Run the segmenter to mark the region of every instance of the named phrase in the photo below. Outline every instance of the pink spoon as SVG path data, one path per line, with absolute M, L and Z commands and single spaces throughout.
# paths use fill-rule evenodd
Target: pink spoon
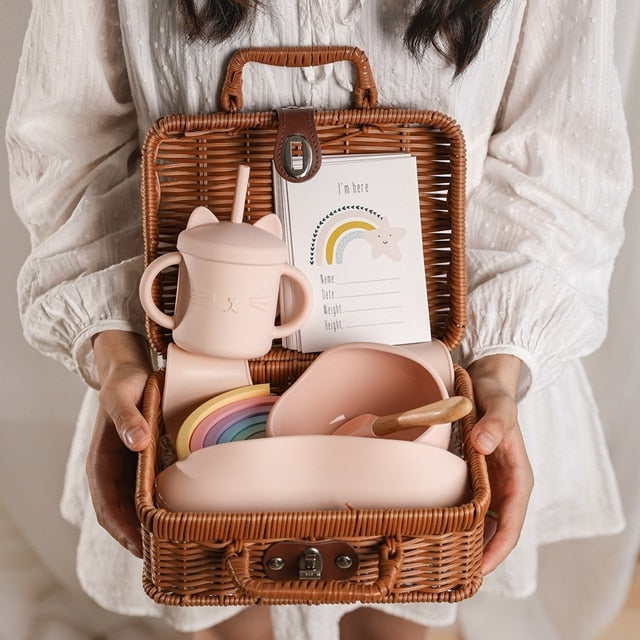
M 386 416 L 377 416 L 373 414 L 363 414 L 348 420 L 338 427 L 332 434 L 337 435 L 345 435 L 371 437 L 379 437 L 389 435 L 405 429 L 424 427 L 435 424 L 451 422 L 458 420 L 465 416 L 471 411 L 472 405 L 470 400 L 462 396 L 453 396 L 417 408 Z

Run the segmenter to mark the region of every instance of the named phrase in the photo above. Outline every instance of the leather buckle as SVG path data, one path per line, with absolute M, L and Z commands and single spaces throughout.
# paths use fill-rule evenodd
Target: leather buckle
M 318 172 L 322 161 L 322 154 L 314 120 L 314 110 L 310 108 L 300 108 L 295 107 L 275 110 L 278 116 L 278 129 L 276 137 L 274 152 L 274 163 L 276 171 L 286 180 L 292 182 L 302 182 L 310 179 Z

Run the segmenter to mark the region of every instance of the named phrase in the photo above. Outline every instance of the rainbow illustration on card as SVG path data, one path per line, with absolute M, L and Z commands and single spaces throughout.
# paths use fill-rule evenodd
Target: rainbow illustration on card
M 322 217 L 314 229 L 310 245 L 309 262 L 311 266 L 332 265 L 338 265 L 343 263 L 346 249 L 354 241 L 364 241 L 370 245 L 372 259 L 377 259 L 384 255 L 395 261 L 401 261 L 401 254 L 398 243 L 406 234 L 406 229 L 399 227 L 392 227 L 388 219 L 372 209 L 356 205 L 346 205 L 331 211 Z

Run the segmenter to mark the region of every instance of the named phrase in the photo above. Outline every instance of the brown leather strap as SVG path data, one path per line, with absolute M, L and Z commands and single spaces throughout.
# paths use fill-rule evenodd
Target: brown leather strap
M 322 160 L 322 152 L 315 125 L 313 108 L 283 108 L 277 110 L 278 118 L 278 128 L 274 150 L 274 161 L 276 172 L 286 180 L 292 182 L 302 182 L 308 180 L 314 176 L 320 168 Z

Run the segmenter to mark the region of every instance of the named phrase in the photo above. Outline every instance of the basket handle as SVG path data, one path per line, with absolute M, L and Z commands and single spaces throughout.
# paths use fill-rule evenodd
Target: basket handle
M 230 551 L 225 558 L 225 563 L 238 589 L 246 596 L 253 599 L 273 599 L 291 602 L 317 602 L 319 596 L 327 600 L 340 601 L 341 596 L 362 601 L 379 601 L 387 597 L 397 580 L 403 561 L 402 547 L 394 545 L 393 554 L 386 543 L 380 546 L 378 580 L 369 584 L 356 584 L 347 581 L 301 580 L 293 580 L 281 583 L 251 577 L 249 569 L 249 554 L 247 550 L 237 548 Z
M 221 106 L 224 111 L 231 112 L 239 111 L 243 107 L 242 72 L 245 63 L 252 62 L 285 67 L 308 67 L 328 64 L 343 61 L 350 61 L 355 65 L 357 73 L 356 85 L 353 91 L 356 108 L 368 108 L 377 106 L 377 90 L 368 59 L 364 52 L 356 47 L 325 46 L 321 47 L 250 48 L 238 50 L 232 57 L 229 63 L 221 95 Z

